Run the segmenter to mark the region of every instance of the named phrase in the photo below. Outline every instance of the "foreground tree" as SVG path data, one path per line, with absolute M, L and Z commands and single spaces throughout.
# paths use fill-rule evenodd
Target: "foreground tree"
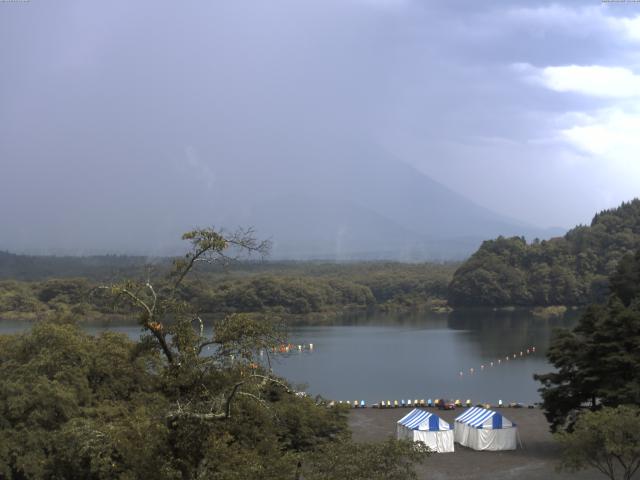
M 36 324 L 30 333 L 0 337 L 0 479 L 104 479 L 125 478 L 242 480 L 256 477 L 264 480 L 334 478 L 330 472 L 348 471 L 355 464 L 367 471 L 362 459 L 367 458 L 390 478 L 409 478 L 414 464 L 425 455 L 392 440 L 387 447 L 354 445 L 350 440 L 343 408 L 328 408 L 321 402 L 296 394 L 286 381 L 274 375 L 270 368 L 270 352 L 286 338 L 278 320 L 248 315 L 233 315 L 208 324 L 183 297 L 184 280 L 200 262 L 226 262 L 241 251 L 265 254 L 269 245 L 255 241 L 249 230 L 226 236 L 212 229 L 198 229 L 182 237 L 191 242 L 191 251 L 175 262 L 172 272 L 164 279 L 121 282 L 99 290 L 118 300 L 118 305 L 128 312 L 135 311 L 144 334 L 138 343 L 121 334 L 107 333 L 94 338 L 73 325 L 47 322 Z
M 561 469 L 574 472 L 592 466 L 612 480 L 621 479 L 630 480 L 640 467 L 640 409 L 635 406 L 621 406 L 616 408 L 610 408 L 606 407 L 596 412 L 586 412 L 580 416 L 575 424 L 573 433 L 562 432 L 556 435 L 563 449 Z
M 541 392 L 546 415 L 554 431 L 564 428 L 570 430 L 578 414 L 584 409 L 595 410 L 603 406 L 616 406 L 624 404 L 640 404 L 640 251 L 634 256 L 628 256 L 623 259 L 611 280 L 611 295 L 606 305 L 595 305 L 588 308 L 574 330 L 557 330 L 547 357 L 556 368 L 555 372 L 535 376 L 542 384 Z
M 140 478 L 145 474 L 157 478 L 179 478 L 179 473 L 171 457 L 166 423 L 161 420 L 169 403 L 161 391 L 158 374 L 162 361 L 154 351 L 140 348 L 121 334 L 105 333 L 95 337 L 82 333 L 75 325 L 47 323 L 36 324 L 28 334 L 0 336 L 0 479 L 114 478 L 125 473 Z
M 411 480 L 417 478 L 414 465 L 424 461 L 431 451 L 422 442 L 398 441 L 390 439 L 384 442 L 359 444 L 355 443 L 329 443 L 308 454 L 303 468 L 305 480 L 347 479 L 352 480 Z

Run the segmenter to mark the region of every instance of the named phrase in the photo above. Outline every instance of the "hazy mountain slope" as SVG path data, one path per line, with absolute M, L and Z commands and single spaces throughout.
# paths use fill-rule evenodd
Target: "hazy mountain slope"
M 210 138 L 195 145 L 175 144 L 173 140 L 158 135 L 158 144 L 141 146 L 132 153 L 123 145 L 108 155 L 101 147 L 85 154 L 109 163 L 115 158 L 130 158 L 130 164 L 116 175 L 93 178 L 93 171 L 77 175 L 67 197 L 36 188 L 40 197 L 27 227 L 14 216 L 7 216 L 0 247 L 17 253 L 71 255 L 129 254 L 160 256 L 180 254 L 184 249 L 179 236 L 195 226 L 212 226 L 233 229 L 239 226 L 255 226 L 258 238 L 270 237 L 274 243 L 273 258 L 284 258 L 436 260 L 465 258 L 479 246 L 482 240 L 500 235 L 548 236 L 548 232 L 541 231 L 481 207 L 369 143 L 354 140 L 350 132 L 345 132 L 346 140 L 315 131 L 293 138 L 277 130 L 251 130 L 226 137 L 212 130 Z M 148 170 L 137 160 L 149 156 L 171 160 Z
M 223 225 L 253 225 L 261 235 L 274 239 L 274 256 L 296 258 L 306 257 L 337 258 L 389 258 L 409 260 L 463 258 L 477 248 L 483 239 L 499 235 L 521 235 L 546 237 L 549 233 L 495 213 L 476 204 L 381 150 L 345 142 L 328 145 L 302 144 L 297 149 L 291 146 L 276 153 L 272 149 L 262 162 L 240 157 L 217 167 L 216 174 L 225 180 L 216 191 L 220 198 L 231 197 L 235 184 L 251 192 L 248 198 L 230 205 L 222 221 Z M 269 168 L 275 163 L 280 166 L 270 172 Z M 287 172 L 283 176 L 272 172 Z
M 273 256 L 288 258 L 310 258 L 319 257 L 341 259 L 389 258 L 410 259 L 414 257 L 415 250 L 424 244 L 424 240 L 420 235 L 388 218 L 345 199 L 323 198 L 299 195 L 289 195 L 275 198 L 253 208 L 243 220 L 245 224 L 252 224 L 261 235 L 271 238 L 273 242 Z
M 357 201 L 382 215 L 392 218 L 397 222 L 416 231 L 429 238 L 478 237 L 485 237 L 491 233 L 514 233 L 523 229 L 525 225 L 514 220 L 506 218 L 476 204 L 411 167 L 384 154 L 384 152 L 371 149 L 360 149 L 357 154 L 359 162 L 347 163 L 344 169 L 344 175 L 338 183 L 345 195 L 349 194 L 353 181 L 357 186 Z M 361 162 L 367 165 L 366 169 L 362 168 Z

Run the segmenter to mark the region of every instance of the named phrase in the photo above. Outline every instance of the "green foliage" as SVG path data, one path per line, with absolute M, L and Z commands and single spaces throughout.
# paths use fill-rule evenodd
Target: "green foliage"
M 640 297 L 640 249 L 635 256 L 631 255 L 627 255 L 623 257 L 618 266 L 617 270 L 610 279 L 611 289 L 626 306 L 629 306 L 634 299 Z
M 612 480 L 621 479 L 630 480 L 640 466 L 640 411 L 637 406 L 621 406 L 616 408 L 604 408 L 596 412 L 587 412 L 579 416 L 572 433 L 563 432 L 556 435 L 563 449 L 561 469 L 573 472 L 589 467 L 595 468 Z
M 283 325 L 268 319 L 259 318 L 245 314 L 234 314 L 216 323 L 214 338 L 211 342 L 216 344 L 218 348 L 218 354 L 237 357 L 251 362 L 256 360 L 260 351 L 267 350 L 275 345 L 284 343 L 286 336 Z
M 337 442 L 327 444 L 309 454 L 303 468 L 305 480 L 347 479 L 354 480 L 407 480 L 417 478 L 414 469 L 414 464 L 424 461 L 429 453 L 428 448 L 420 442 L 398 441 L 389 439 L 385 442 L 377 443 L 369 443 Z
M 224 237 L 211 229 L 193 231 L 184 237 L 192 241 L 192 248 L 157 289 L 147 280 L 140 282 L 130 280 L 105 287 L 103 291 L 115 296 L 129 312 L 136 312 L 145 336 L 137 343 L 120 334 L 107 333 L 94 337 L 65 322 L 38 322 L 29 333 L 0 336 L 0 478 L 9 480 L 38 479 L 216 479 L 225 480 L 301 478 L 331 478 L 316 472 L 354 472 L 350 478 L 411 478 L 413 465 L 422 457 L 407 444 L 390 440 L 385 445 L 362 446 L 349 443 L 344 409 L 330 407 L 295 393 L 288 383 L 257 362 L 259 349 L 267 352 L 282 341 L 282 333 L 275 323 L 246 314 L 234 314 L 216 322 L 211 335 L 205 333 L 204 323 L 191 304 L 182 298 L 183 279 L 192 271 L 198 259 L 225 260 L 228 245 L 253 250 L 261 247 L 242 233 Z M 76 295 L 78 285 L 56 281 L 47 283 L 43 290 L 48 300 Z M 372 475 L 357 476 L 368 470 Z M 204 355 L 204 347 L 213 347 Z
M 443 306 L 448 284 L 456 265 L 420 264 L 415 265 L 391 263 L 323 264 L 300 263 L 288 264 L 249 264 L 237 263 L 238 272 L 217 270 L 209 264 L 198 264 L 197 277 L 185 278 L 177 292 L 177 299 L 188 303 L 201 314 L 272 313 L 283 315 L 331 314 L 347 310 L 377 308 L 386 309 Z M 107 319 L 115 316 L 114 301 L 103 291 L 95 289 L 99 284 L 88 279 L 63 278 L 29 282 L 0 281 L 0 318 L 39 319 L 73 315 L 88 319 Z M 158 269 L 151 271 L 150 277 L 160 290 L 171 285 L 162 274 L 169 271 Z M 187 266 L 189 257 L 176 259 L 177 266 Z M 120 304 L 117 311 L 121 314 L 130 312 Z
M 167 467 L 162 460 L 167 454 L 159 443 L 166 435 L 166 428 L 158 421 L 167 405 L 166 399 L 154 392 L 160 383 L 151 373 L 159 360 L 156 353 L 139 349 L 123 335 L 111 333 L 93 337 L 83 333 L 75 326 L 39 323 L 27 334 L 0 337 L 0 452 L 1 478 L 111 478 L 125 470 L 138 477 Z M 160 461 L 141 462 L 140 456 L 144 453 L 150 457 L 157 455 Z
M 336 279 L 305 278 L 285 276 L 261 276 L 225 281 L 213 288 L 203 288 L 192 284 L 189 294 L 194 296 L 194 303 L 204 311 L 241 312 L 272 311 L 291 314 L 303 314 L 325 311 L 332 308 L 355 307 L 365 308 L 373 305 L 375 301 L 368 287 Z
M 189 371 L 178 375 L 167 368 L 157 351 L 131 341 L 121 334 L 106 333 L 96 337 L 84 333 L 75 326 L 38 322 L 30 333 L 0 337 L 0 477 L 10 479 L 97 478 L 281 478 L 282 472 L 294 472 L 301 453 L 333 440 L 345 433 L 346 424 L 343 411 L 318 405 L 309 398 L 295 396 L 276 384 L 268 386 L 261 402 L 249 397 L 239 397 L 232 417 L 211 420 L 195 415 L 171 416 L 180 400 L 186 405 L 203 399 L 203 384 L 215 394 L 226 390 L 231 382 L 242 381 L 243 370 L 231 367 L 220 373 L 221 366 L 208 373 L 208 378 L 194 378 Z
M 0 279 L 11 279 L 27 281 L 40 280 L 54 278 L 75 278 L 84 277 L 93 280 L 107 281 L 119 277 L 130 277 L 136 275 L 142 267 L 149 261 L 148 257 L 109 255 L 81 257 L 38 256 L 18 255 L 0 251 Z M 153 263 L 166 267 L 171 264 L 167 259 L 153 259 Z
M 549 361 L 556 367 L 556 371 L 535 377 L 544 384 L 541 390 L 546 414 L 553 430 L 563 427 L 571 429 L 575 413 L 587 407 L 594 410 L 602 406 L 615 406 L 623 404 L 640 404 L 640 318 L 640 253 L 626 259 L 612 277 L 612 293 L 606 304 L 590 306 L 582 316 L 578 324 L 572 331 L 558 330 L 554 336 L 548 354 Z
M 613 273 L 621 259 L 640 248 L 640 200 L 636 199 L 615 209 L 601 212 L 595 216 L 590 226 L 578 226 L 567 233 L 564 237 L 543 241 L 536 240 L 529 244 L 522 237 L 502 238 L 484 242 L 478 251 L 456 271 L 449 287 L 448 301 L 455 306 L 497 306 L 520 305 L 524 306 L 575 305 L 585 305 L 594 301 L 602 301 L 607 295 L 607 277 Z

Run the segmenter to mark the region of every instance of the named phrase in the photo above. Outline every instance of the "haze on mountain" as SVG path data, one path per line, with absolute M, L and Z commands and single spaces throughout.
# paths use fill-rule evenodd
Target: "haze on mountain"
M 270 143 L 271 157 L 265 162 L 251 156 L 250 152 L 243 152 L 237 160 L 218 168 L 218 174 L 229 182 L 212 193 L 220 204 L 246 186 L 253 202 L 231 205 L 222 223 L 251 225 L 274 241 L 273 258 L 360 259 L 389 259 L 412 260 L 461 258 L 469 255 L 484 239 L 499 235 L 527 235 L 531 237 L 547 237 L 558 232 L 554 230 L 545 231 L 483 208 L 395 158 L 383 149 L 334 138 L 329 143 L 319 143 L 310 138 L 299 142 L 288 140 L 281 150 Z M 270 170 L 275 163 L 286 175 L 273 175 Z
M 636 160 L 638 115 L 640 18 L 632 10 L 570 1 L 560 4 L 534 0 L 505 2 L 379 0 L 220 2 L 5 2 L 0 5 L 0 122 L 0 249 L 24 253 L 92 254 L 115 253 L 162 255 L 180 252 L 180 234 L 196 225 L 225 227 L 254 226 L 258 237 L 274 240 L 273 258 L 397 259 L 408 260 L 459 258 L 472 252 L 482 240 L 502 234 L 545 238 L 563 231 L 552 226 L 586 223 L 594 212 L 636 197 L 640 168 Z

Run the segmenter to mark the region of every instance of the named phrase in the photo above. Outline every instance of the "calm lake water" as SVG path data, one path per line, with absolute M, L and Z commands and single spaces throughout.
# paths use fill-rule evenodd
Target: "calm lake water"
M 368 404 L 382 400 L 436 398 L 469 398 L 474 402 L 518 402 L 531 403 L 539 400 L 538 385 L 532 378 L 533 373 L 545 373 L 551 369 L 545 357 L 553 327 L 573 327 L 579 314 L 573 311 L 561 319 L 544 319 L 535 317 L 528 311 L 496 311 L 484 310 L 459 311 L 448 314 L 362 314 L 344 317 L 328 325 L 291 327 L 290 342 L 296 344 L 314 344 L 313 351 L 295 352 L 273 362 L 274 371 L 297 384 L 305 383 L 308 392 L 337 400 L 365 400 Z M 85 329 L 93 334 L 108 329 L 123 332 L 136 339 L 141 332 L 137 325 L 90 325 Z M 27 323 L 0 321 L 0 333 L 11 333 L 29 328 Z

